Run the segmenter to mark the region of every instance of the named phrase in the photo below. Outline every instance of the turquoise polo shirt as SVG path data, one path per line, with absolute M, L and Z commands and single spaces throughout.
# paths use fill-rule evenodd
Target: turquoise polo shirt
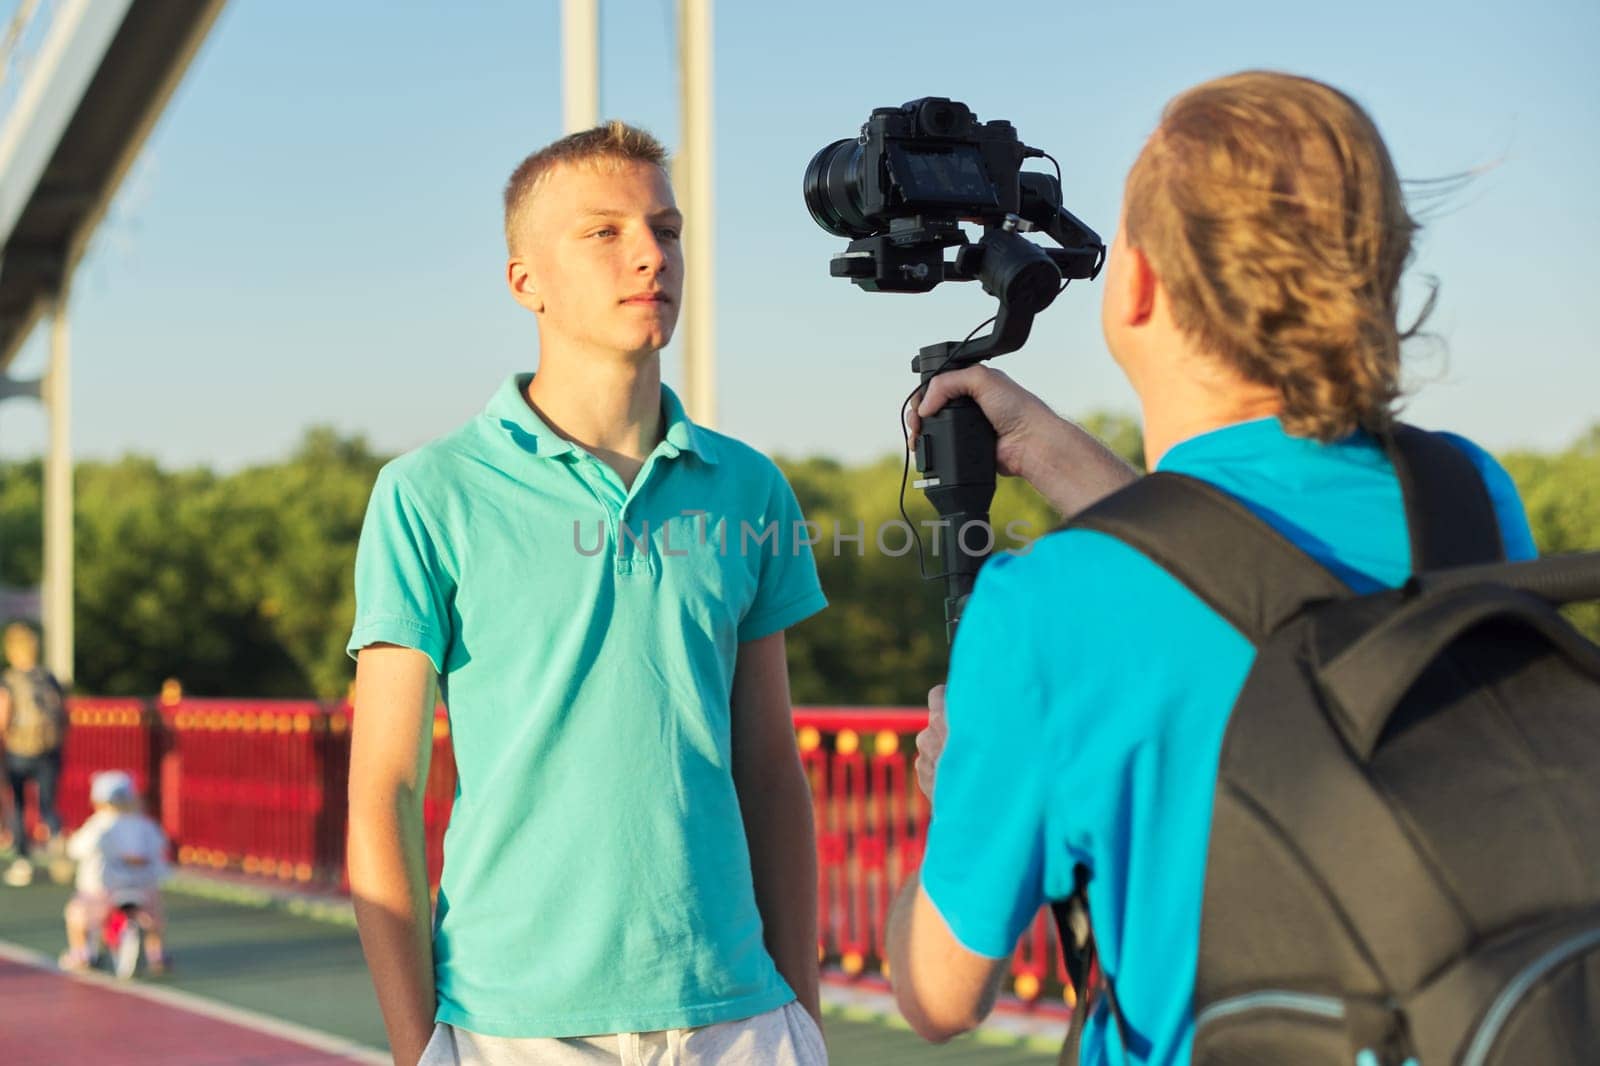
M 1044 902 L 1069 896 L 1075 863 L 1093 871 L 1088 893 L 1098 947 L 1136 1044 L 1124 1057 L 1103 1008 L 1088 1021 L 1080 1051 L 1085 1066 L 1131 1063 L 1182 1066 L 1190 1061 L 1203 886 L 1217 765 L 1230 711 L 1256 651 L 1240 633 L 1144 555 L 1099 531 L 1071 530 L 1041 539 L 1026 556 L 997 556 L 984 566 L 955 641 L 947 692 L 949 732 L 938 775 L 922 876 L 923 886 L 961 944 L 980 955 L 1005 958 Z M 1391 465 L 1374 440 L 1363 434 L 1329 445 L 1287 435 L 1276 418 L 1237 424 L 1179 443 L 1158 467 L 1204 479 L 1233 495 L 1359 592 L 1398 585 L 1409 575 L 1410 551 L 1401 493 Z M 1461 438 L 1450 439 L 1475 462 L 1491 493 L 1509 558 L 1533 558 L 1536 552 L 1523 509 L 1508 474 L 1486 453 Z
M 480 1034 L 513 1037 L 560 1037 L 698 1026 L 756 1015 L 794 998 L 764 947 L 744 827 L 731 771 L 730 697 L 739 646 L 797 623 L 825 606 L 798 503 L 778 467 L 754 449 L 690 422 L 672 391 L 662 387 L 663 437 L 628 489 L 607 465 L 552 431 L 523 400 L 531 374 L 508 379 L 481 415 L 463 428 L 386 464 L 375 484 L 360 540 L 355 573 L 357 612 L 349 650 L 383 641 L 422 650 L 440 673 L 458 776 L 433 929 L 438 1020 Z

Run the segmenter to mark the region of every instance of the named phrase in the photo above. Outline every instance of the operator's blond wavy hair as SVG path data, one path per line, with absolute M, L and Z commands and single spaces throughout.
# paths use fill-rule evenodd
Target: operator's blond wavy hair
M 529 204 L 538 187 L 555 166 L 563 163 L 592 166 L 621 166 L 633 161 L 667 169 L 668 153 L 664 146 L 649 132 L 618 120 L 610 120 L 600 126 L 568 135 L 533 153 L 523 160 L 508 179 L 504 192 L 504 227 L 508 250 L 516 254 L 516 235 L 522 231 Z
M 1399 282 L 1419 226 L 1407 212 L 1395 167 L 1374 122 L 1352 98 L 1321 82 L 1281 73 L 1252 70 L 1204 83 L 1172 99 L 1127 179 L 1125 223 L 1128 243 L 1144 252 L 1169 294 L 1176 326 L 1248 380 L 1275 388 L 1282 398 L 1281 422 L 1290 434 L 1333 441 L 1361 428 L 1380 433 L 1389 427 L 1400 391 L 1400 342 L 1415 334 L 1432 306 L 1432 297 L 1410 329 L 1397 326 Z

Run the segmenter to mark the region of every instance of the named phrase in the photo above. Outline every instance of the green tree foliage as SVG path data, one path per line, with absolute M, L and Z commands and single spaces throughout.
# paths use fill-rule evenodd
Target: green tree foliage
M 328 698 L 344 695 L 353 671 L 343 646 L 353 623 L 355 607 L 352 577 L 357 542 L 371 486 L 383 461 L 359 439 L 344 439 L 328 428 L 310 430 L 286 464 L 249 469 L 219 484 L 219 494 L 228 510 L 243 517 L 229 532 L 230 550 L 241 563 L 236 576 L 241 601 L 248 602 L 290 660 L 305 674 L 301 689 Z
M 1102 441 L 1137 470 L 1145 470 L 1145 460 L 1142 427 L 1137 418 L 1125 414 L 1097 412 L 1086 416 L 1079 424 L 1090 433 Z
M 42 569 L 42 462 L 37 458 L 0 465 L 0 557 L 0 585 L 19 587 L 36 585 Z
M 112 695 L 153 694 L 167 677 L 177 677 L 193 694 L 264 697 L 341 696 L 352 673 L 342 647 L 355 613 L 351 579 L 356 541 L 370 488 L 382 461 L 359 439 L 343 439 L 329 429 L 313 429 L 288 461 L 220 476 L 204 470 L 169 472 L 145 457 L 78 465 L 75 474 L 75 542 L 76 682 L 81 691 Z M 40 575 L 40 463 L 5 464 L 0 477 L 0 580 L 14 585 L 36 585 Z
M 382 461 L 363 442 L 324 428 L 311 430 L 288 460 L 221 476 L 205 470 L 167 471 L 145 457 L 79 465 L 76 476 L 78 684 L 81 691 L 113 695 L 154 693 L 166 677 L 179 677 L 193 694 L 256 697 L 343 696 L 353 671 L 343 648 L 354 614 L 351 572 L 367 497 Z M 903 459 L 897 456 L 851 468 L 826 458 L 781 461 L 809 520 L 817 524 L 815 554 L 831 608 L 788 634 L 795 702 L 826 705 L 918 704 L 945 672 L 948 654 L 942 621 L 944 582 L 923 579 L 899 506 Z M 1545 553 L 1600 547 L 1600 432 L 1600 427 L 1560 454 L 1512 453 L 1503 459 L 1522 492 L 1538 544 Z M 31 460 L 0 464 L 0 583 L 27 587 L 40 579 L 41 464 Z M 997 549 L 1022 550 L 1060 521 L 1030 487 L 1014 478 L 1001 480 L 992 513 Z M 1139 424 L 1127 417 L 1098 415 L 1083 422 L 1137 466 L 1142 464 Z M 934 554 L 934 514 L 921 492 L 906 485 L 905 513 L 924 544 L 924 572 L 937 576 L 944 560 Z M 1590 634 L 1600 640 L 1600 606 L 1573 613 Z
M 1517 452 L 1502 456 L 1502 461 L 1516 483 L 1527 510 L 1529 521 L 1541 554 L 1600 549 L 1600 424 L 1594 425 L 1584 437 L 1563 452 L 1552 454 Z M 1600 604 L 1586 604 L 1568 608 L 1569 616 L 1593 639 L 1600 641 Z
M 76 471 L 75 537 L 76 681 L 82 690 L 116 695 L 154 692 L 164 677 L 177 676 L 195 691 L 207 694 L 224 692 L 235 677 L 263 685 L 274 673 L 260 668 L 269 651 L 268 633 L 255 622 L 248 605 L 237 601 L 228 568 L 227 533 L 238 526 L 238 516 L 217 512 L 216 477 L 205 471 L 165 473 L 151 460 L 131 457 L 112 464 L 82 463 Z

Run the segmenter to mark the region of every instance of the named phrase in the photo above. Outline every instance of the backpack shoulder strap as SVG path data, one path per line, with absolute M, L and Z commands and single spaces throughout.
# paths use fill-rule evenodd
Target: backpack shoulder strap
M 1486 485 L 1476 466 L 1463 451 L 1442 436 L 1399 423 L 1382 442 L 1394 466 L 1404 499 L 1411 542 L 1412 573 L 1502 561 L 1504 552 L 1498 518 Z
M 1310 602 L 1349 597 L 1350 588 L 1229 494 L 1199 479 L 1168 472 L 1157 472 L 1144 477 L 1085 510 L 1068 523 L 1067 528 L 1090 529 L 1110 535 L 1141 552 L 1170 573 L 1254 643 L 1258 645 Z

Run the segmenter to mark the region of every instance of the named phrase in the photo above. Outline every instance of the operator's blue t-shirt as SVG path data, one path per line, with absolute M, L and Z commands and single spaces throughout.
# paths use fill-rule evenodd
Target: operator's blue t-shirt
M 1126 1061 L 1176 1066 L 1190 1060 L 1203 883 L 1216 770 L 1228 715 L 1255 657 L 1245 637 L 1145 556 L 1100 532 L 1071 530 L 1044 538 L 1026 555 L 998 556 L 984 567 L 955 642 L 948 692 L 949 736 L 939 769 L 921 883 L 961 944 L 993 959 L 1007 956 L 1042 904 L 1071 894 L 1073 865 L 1084 862 L 1093 872 L 1089 895 L 1099 952 L 1132 1030 L 1151 1051 Z M 1167 453 L 1158 468 L 1202 478 L 1235 496 L 1359 592 L 1401 584 L 1409 573 L 1410 551 L 1399 484 L 1381 448 L 1364 433 L 1330 445 L 1287 435 L 1275 418 L 1233 425 L 1183 442 Z M 1496 507 L 1508 558 L 1537 555 L 1515 486 L 1492 457 L 1468 441 L 1452 437 L 1483 473 Z M 1103 1008 L 1090 1019 L 1081 1048 L 1085 1066 L 1123 1062 Z

